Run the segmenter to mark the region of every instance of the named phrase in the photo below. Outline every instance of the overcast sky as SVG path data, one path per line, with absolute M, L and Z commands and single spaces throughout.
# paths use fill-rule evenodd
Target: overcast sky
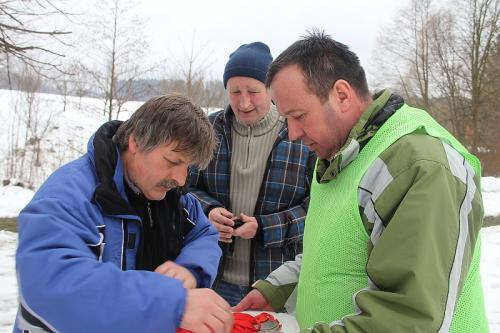
M 257 41 L 265 42 L 270 47 L 273 57 L 277 55 L 312 27 L 323 29 L 335 39 L 348 45 L 358 54 L 364 67 L 369 71 L 370 60 L 380 29 L 393 21 L 397 11 L 409 1 L 407 0 L 351 0 L 347 1 L 323 0 L 290 0 L 286 1 L 266 0 L 239 1 L 235 0 L 181 0 L 177 1 L 155 0 L 142 0 L 138 8 L 148 19 L 151 53 L 160 57 L 172 56 L 183 59 L 183 49 L 189 49 L 193 33 L 197 47 L 205 47 L 201 58 L 210 60 L 211 76 L 220 79 L 229 54 L 242 44 Z

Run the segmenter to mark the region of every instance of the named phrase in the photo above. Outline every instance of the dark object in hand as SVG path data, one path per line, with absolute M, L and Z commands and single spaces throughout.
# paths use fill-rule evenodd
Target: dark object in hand
M 235 219 L 234 222 L 233 229 L 236 229 L 244 224 L 244 222 L 240 219 Z

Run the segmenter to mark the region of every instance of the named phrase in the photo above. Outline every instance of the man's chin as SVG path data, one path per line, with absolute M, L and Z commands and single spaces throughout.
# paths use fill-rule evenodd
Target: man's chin
M 327 160 L 331 158 L 331 154 L 330 153 L 325 151 L 317 148 L 313 150 L 317 157 L 319 157 L 321 159 L 325 159 Z
M 167 190 L 150 192 L 149 193 L 145 193 L 145 197 L 149 200 L 157 201 L 162 200 L 165 198 L 166 194 L 170 189 Z

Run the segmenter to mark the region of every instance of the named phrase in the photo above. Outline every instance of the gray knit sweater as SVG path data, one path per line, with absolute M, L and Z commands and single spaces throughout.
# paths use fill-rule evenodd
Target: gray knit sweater
M 233 150 L 231 160 L 230 183 L 231 212 L 236 215 L 242 213 L 246 215 L 253 216 L 267 161 L 284 119 L 278 115 L 275 107 L 271 106 L 270 110 L 263 119 L 254 124 L 248 126 L 240 123 L 233 117 L 231 133 Z M 223 273 L 223 280 L 230 283 L 247 286 L 252 281 L 248 281 L 250 266 L 250 240 L 235 237 L 233 257 L 229 258 Z

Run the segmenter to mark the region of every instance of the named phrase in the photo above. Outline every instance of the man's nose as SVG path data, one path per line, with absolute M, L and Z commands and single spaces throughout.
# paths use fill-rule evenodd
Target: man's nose
M 243 110 L 247 110 L 251 108 L 251 100 L 249 94 L 246 93 L 242 93 L 240 97 L 238 105 L 239 109 Z
M 296 121 L 288 119 L 288 136 L 291 141 L 294 141 L 299 139 L 303 137 L 305 133 L 304 132 L 300 126 L 300 125 L 297 124 Z
M 183 186 L 186 182 L 187 178 L 188 168 L 185 166 L 177 166 L 172 169 L 170 176 L 170 178 L 176 181 L 179 187 Z

